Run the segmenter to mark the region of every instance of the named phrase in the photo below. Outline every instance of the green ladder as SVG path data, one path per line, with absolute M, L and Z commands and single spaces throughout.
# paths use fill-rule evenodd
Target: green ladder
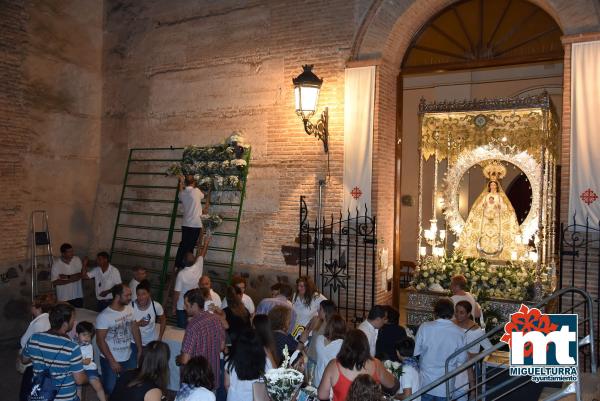
M 131 279 L 133 267 L 140 265 L 146 268 L 152 286 L 154 298 L 161 302 L 168 301 L 164 294 L 174 276 L 174 264 L 175 256 L 180 239 L 182 215 L 179 210 L 177 178 L 166 174 L 167 168 L 174 163 L 181 162 L 184 148 L 131 148 L 125 173 L 111 247 L 111 263 L 120 270 L 125 283 Z M 209 213 L 222 215 L 223 223 L 211 234 L 212 238 L 204 263 L 204 274 L 208 274 L 217 285 L 223 286 L 230 282 L 234 269 L 235 254 L 246 187 L 248 167 L 239 175 L 241 186 L 241 190 L 212 190 Z M 250 156 L 249 150 L 244 157 L 249 166 Z

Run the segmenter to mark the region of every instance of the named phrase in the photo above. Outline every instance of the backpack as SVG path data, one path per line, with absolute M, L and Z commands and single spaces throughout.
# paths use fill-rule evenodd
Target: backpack
M 27 397 L 27 401 L 54 401 L 57 394 L 69 373 L 64 377 L 61 383 L 57 386 L 53 383 L 53 379 L 49 368 L 45 368 L 41 373 L 35 374 L 32 379 L 32 386 L 30 394 Z M 66 341 L 62 348 L 57 352 L 52 360 L 54 361 L 67 344 Z M 40 350 L 40 356 L 43 356 Z

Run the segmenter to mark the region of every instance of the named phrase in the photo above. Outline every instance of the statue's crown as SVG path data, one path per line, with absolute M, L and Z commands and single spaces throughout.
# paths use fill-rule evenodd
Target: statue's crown
M 483 174 L 488 180 L 492 181 L 496 181 L 500 180 L 505 177 L 507 172 L 505 166 L 500 162 L 496 160 L 486 162 L 482 163 L 483 170 Z

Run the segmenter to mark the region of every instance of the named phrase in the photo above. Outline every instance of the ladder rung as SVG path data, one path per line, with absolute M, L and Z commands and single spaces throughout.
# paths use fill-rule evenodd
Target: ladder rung
M 136 198 L 124 197 L 123 200 L 126 201 L 144 202 L 155 203 L 168 203 L 172 204 L 174 201 L 174 199 L 170 200 L 162 199 L 154 199 L 140 198 Z
M 213 247 L 209 246 L 208 249 L 209 250 L 217 251 L 222 252 L 232 252 L 233 250 L 233 248 L 217 247 Z
M 130 184 L 126 184 L 125 187 L 132 188 L 140 188 L 159 189 L 171 189 L 173 190 L 177 188 L 176 186 L 170 186 L 150 185 Z
M 214 232 L 210 235 L 215 236 L 232 237 L 236 237 L 236 234 L 234 233 L 218 232 Z
M 130 251 L 119 249 L 114 249 L 112 254 L 117 254 L 130 256 L 134 256 L 144 258 L 162 260 L 164 259 L 164 255 L 156 255 L 138 252 Z M 175 257 L 170 257 L 169 259 L 170 261 L 175 260 Z
M 180 147 L 172 147 L 172 146 L 168 148 L 148 147 L 150 148 L 133 148 L 129 149 L 133 152 L 134 151 L 170 151 L 183 150 L 186 148 Z
M 183 160 L 181 159 L 130 159 L 130 161 L 135 162 L 180 162 Z
M 115 237 L 115 240 L 117 240 L 129 242 L 134 242 L 148 244 L 163 245 L 168 244 L 164 241 L 158 241 L 141 239 L 122 237 Z
M 119 224 L 118 226 L 120 227 L 127 228 L 142 229 L 146 230 L 165 231 L 169 231 L 169 228 L 167 227 L 146 226 L 142 225 L 120 224 Z M 178 229 L 174 229 L 174 232 L 179 232 L 182 230 Z
M 237 222 L 237 218 L 229 217 L 222 217 L 222 220 L 225 221 L 233 222 Z
M 150 273 L 153 274 L 162 274 L 162 268 L 155 268 L 144 266 L 145 270 Z M 118 266 L 116 266 L 119 270 L 126 269 L 133 270 L 137 265 L 122 264 L 117 262 Z
M 160 175 L 165 176 L 169 175 L 167 173 L 163 171 L 164 172 L 128 172 L 129 175 Z
M 215 262 L 206 260 L 204 262 L 204 266 L 212 266 L 217 267 L 228 268 L 232 265 L 229 263 L 219 262 Z
M 162 217 L 171 217 L 171 213 L 164 213 L 146 212 L 128 211 L 122 210 L 121 212 L 122 214 L 137 215 L 147 216 Z
M 213 202 L 211 200 L 210 206 L 240 206 L 240 203 L 236 203 L 224 202 L 223 203 Z

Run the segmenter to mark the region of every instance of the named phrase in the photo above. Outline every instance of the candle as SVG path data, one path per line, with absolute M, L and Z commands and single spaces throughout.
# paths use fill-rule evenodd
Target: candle
M 537 262 L 538 260 L 538 256 L 537 252 L 533 251 L 530 251 L 529 253 L 529 257 L 532 262 Z
M 518 255 L 516 251 L 512 251 L 511 254 L 511 260 L 514 261 L 518 259 Z
M 440 230 L 439 232 L 439 236 L 442 241 L 444 241 L 444 240 L 446 236 L 446 230 Z
M 421 256 L 426 256 L 427 254 L 427 250 L 425 246 L 421 246 L 419 249 L 419 252 Z

